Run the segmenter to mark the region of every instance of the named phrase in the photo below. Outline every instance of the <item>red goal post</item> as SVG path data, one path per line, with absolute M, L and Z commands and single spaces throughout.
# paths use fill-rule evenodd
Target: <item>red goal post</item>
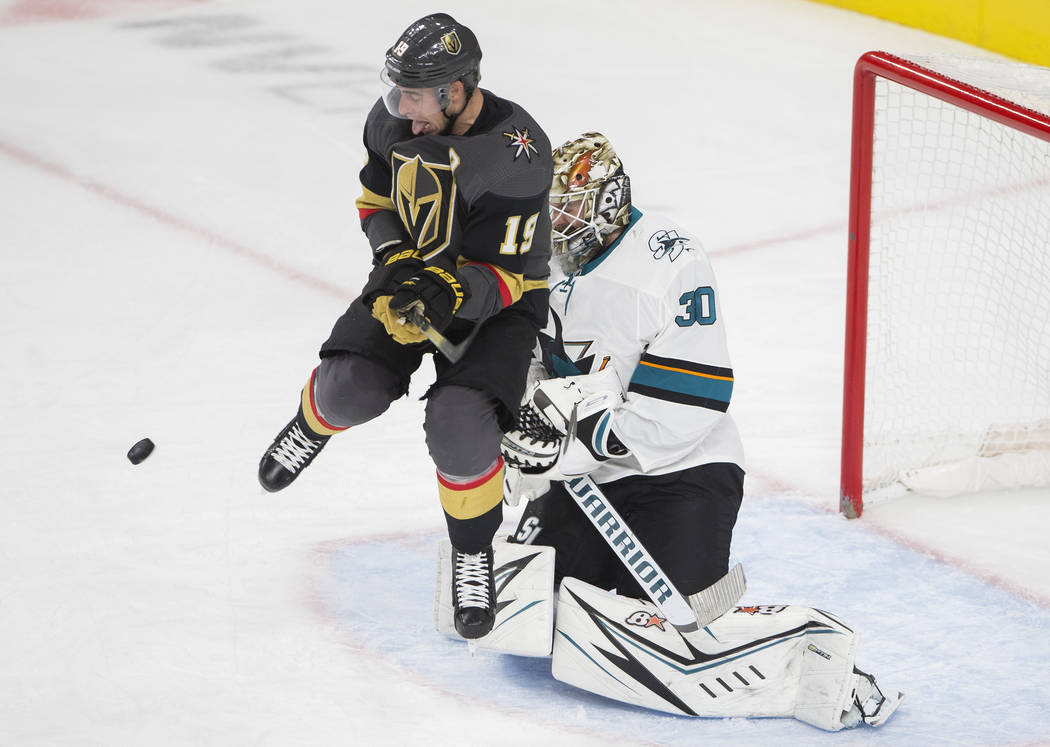
M 881 52 L 867 52 L 857 62 L 854 75 L 849 232 L 840 495 L 840 510 L 851 518 L 860 516 L 864 507 L 865 418 L 870 415 L 865 390 L 873 373 L 869 369 L 869 271 L 872 260 L 873 176 L 880 165 L 874 161 L 878 110 L 877 87 L 887 81 L 907 91 L 911 101 L 925 96 L 1036 139 L 1042 145 L 1050 142 L 1050 117 L 1043 111 L 1036 111 L 990 91 L 899 56 Z M 937 136 L 930 134 L 930 122 L 956 117 L 953 109 L 947 114 L 923 115 L 927 118 L 907 131 L 907 143 L 927 142 L 925 147 L 935 147 Z M 939 197 L 917 197 L 918 209 L 900 206 L 885 208 L 883 216 L 916 212 L 924 206 L 935 212 Z M 947 181 L 952 189 L 961 169 L 969 168 L 973 155 L 944 156 L 955 163 L 947 178 L 939 176 L 940 183 Z M 1037 165 L 1035 176 L 1024 176 L 1037 192 L 1044 189 L 1038 172 L 1041 168 L 1050 183 L 1050 160 Z M 926 234 L 903 254 L 908 258 L 926 251 L 932 243 Z M 931 171 L 923 163 L 939 156 L 911 156 L 916 175 Z M 1033 235 L 1034 245 L 1050 257 L 1050 239 Z M 999 194 L 1016 188 L 995 183 L 985 189 L 995 199 Z M 977 203 L 980 190 L 972 188 L 965 199 L 940 200 Z M 943 329 L 931 333 L 931 347 L 947 337 Z M 895 234 L 884 241 L 896 247 L 908 241 Z M 1031 231 L 1038 232 L 1046 227 L 1040 214 Z M 1032 156 L 1022 156 L 1021 170 L 1031 167 Z M 1004 239 L 1004 244 L 1028 245 L 1029 240 Z M 926 284 L 937 284 L 938 273 L 933 271 Z M 935 364 L 947 378 L 949 364 Z M 954 121 L 949 127 L 959 130 L 967 125 Z M 979 255 L 987 262 L 988 250 L 978 248 Z M 900 433 L 911 432 L 911 426 L 896 426 Z M 881 115 L 894 122 L 904 115 Z M 964 228 L 953 235 L 966 235 L 975 232 Z M 988 148 L 983 145 L 976 149 L 981 156 Z M 1046 379 L 1036 385 L 1050 384 L 1050 371 Z M 900 334 L 891 338 L 891 346 L 896 344 Z M 895 375 L 882 370 L 877 376 Z M 1004 233 L 999 229 L 991 229 L 993 234 Z M 946 347 L 958 344 L 945 340 Z M 949 256 L 948 266 L 957 260 Z M 1011 326 L 1001 322 L 1000 330 Z M 926 222 L 936 224 L 939 217 Z

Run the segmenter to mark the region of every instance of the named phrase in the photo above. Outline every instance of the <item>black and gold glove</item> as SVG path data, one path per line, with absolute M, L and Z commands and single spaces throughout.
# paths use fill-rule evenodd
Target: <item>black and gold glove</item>
M 404 318 L 412 308 L 417 308 L 435 330 L 444 331 L 447 327 L 467 296 L 466 289 L 453 274 L 439 267 L 430 266 L 400 284 L 391 296 L 384 295 L 377 298 L 372 309 L 373 316 L 383 323 L 387 331 L 394 339 L 403 344 L 420 342 L 426 339 L 418 328 Z
M 418 251 L 413 248 L 397 250 L 375 265 L 361 293 L 365 305 L 370 307 L 379 296 L 393 294 L 401 283 L 409 279 L 424 269 L 425 264 Z

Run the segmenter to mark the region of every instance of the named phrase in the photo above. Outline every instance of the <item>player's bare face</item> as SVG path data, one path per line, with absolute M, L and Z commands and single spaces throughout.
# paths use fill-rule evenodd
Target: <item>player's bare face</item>
M 399 113 L 404 117 L 412 120 L 412 129 L 413 135 L 434 135 L 443 134 L 449 127 L 450 119 L 443 114 L 433 88 L 416 89 L 399 87 L 400 92 Z

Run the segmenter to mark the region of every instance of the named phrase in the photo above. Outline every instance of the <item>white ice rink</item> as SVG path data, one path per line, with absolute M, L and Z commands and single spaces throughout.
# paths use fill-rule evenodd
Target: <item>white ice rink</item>
M 863 51 L 987 53 L 924 33 L 801 0 L 609 0 L 374 4 L 329 0 L 0 0 L 0 649 L 0 745 L 667 744 L 1030 744 L 1050 742 L 1050 502 L 1046 491 L 885 503 L 851 523 L 836 514 L 852 65 Z M 381 420 L 337 437 L 292 489 L 270 496 L 255 481 L 259 455 L 292 414 L 319 345 L 365 277 L 369 258 L 354 208 L 364 115 L 377 95 L 382 54 L 408 22 L 440 8 L 473 27 L 485 49 L 484 85 L 525 105 L 557 143 L 592 128 L 610 136 L 632 177 L 637 205 L 674 216 L 704 238 L 719 276 L 736 376 L 733 406 L 748 452 L 750 470 L 733 553 L 749 570 L 748 604 L 798 603 L 828 609 L 862 632 L 857 664 L 908 696 L 886 727 L 827 734 L 792 720 L 696 720 L 642 711 L 578 691 L 551 679 L 548 661 L 477 653 L 438 636 L 432 625 L 433 560 L 444 525 L 420 423 L 430 367 Z M 145 435 L 158 446 L 137 468 L 124 454 Z

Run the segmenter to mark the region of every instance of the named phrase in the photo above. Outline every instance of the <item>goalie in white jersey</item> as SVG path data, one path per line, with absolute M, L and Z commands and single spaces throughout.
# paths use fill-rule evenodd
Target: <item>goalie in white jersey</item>
M 720 299 L 712 268 L 698 240 L 677 222 L 631 205 L 630 180 L 607 138 L 588 132 L 554 150 L 554 178 L 550 196 L 554 261 L 564 276 L 552 276 L 549 322 L 538 338 L 539 353 L 515 429 L 504 434 L 501 450 L 508 466 L 505 496 L 510 505 L 529 499 L 511 543 L 497 547 L 498 610 L 495 629 L 480 644 L 499 650 L 537 656 L 552 651 L 552 673 L 560 680 L 623 701 L 670 712 L 704 716 L 792 716 L 826 730 L 884 722 L 900 703 L 900 694 L 882 693 L 872 677 L 853 667 L 858 635 L 829 612 L 792 605 L 737 606 L 745 587 L 740 565 L 729 571 L 730 546 L 743 490 L 743 448 L 729 409 L 734 384 Z M 450 630 L 451 601 L 439 601 L 439 629 Z M 552 583 L 546 588 L 529 568 L 545 565 Z M 672 610 L 675 595 L 689 599 L 685 616 Z M 555 585 L 559 588 L 555 616 L 547 612 Z
M 554 151 L 555 177 L 550 196 L 553 232 L 552 252 L 565 276 L 552 285 L 548 326 L 539 336 L 544 374 L 560 380 L 539 386 L 566 419 L 576 405 L 576 433 L 562 453 L 552 448 L 544 452 L 523 428 L 504 437 L 504 459 L 536 477 L 519 482 L 517 490 L 537 492 L 537 479 L 551 481 L 548 493 L 530 503 L 519 526 L 518 541 L 551 545 L 557 549 L 557 581 L 567 575 L 640 598 L 642 590 L 565 492 L 562 478 L 589 473 L 679 589 L 686 596 L 709 586 L 727 573 L 732 533 L 742 497 L 744 454 L 736 426 L 727 411 L 734 384 L 721 305 L 713 270 L 698 240 L 675 221 L 631 205 L 630 180 L 607 138 L 589 132 Z

